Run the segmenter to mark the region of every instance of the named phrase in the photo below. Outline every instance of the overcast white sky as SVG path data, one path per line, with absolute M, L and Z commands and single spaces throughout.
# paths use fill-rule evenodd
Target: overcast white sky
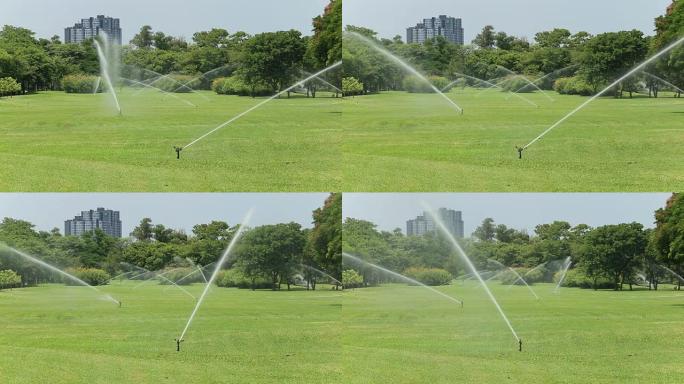
M 524 230 L 531 234 L 537 224 L 547 223 L 557 220 L 567 221 L 574 225 L 582 223 L 595 227 L 602 225 L 636 221 L 647 227 L 653 227 L 655 209 L 663 207 L 670 194 L 656 193 L 647 194 L 629 193 L 605 193 L 583 194 L 549 193 L 526 194 L 514 193 L 437 193 L 433 194 L 389 193 L 375 193 L 371 194 L 345 193 L 343 197 L 343 216 L 367 220 L 377 224 L 379 229 L 389 231 L 400 227 L 405 234 L 406 220 L 413 219 L 424 211 L 421 201 L 425 201 L 434 209 L 444 207 L 462 211 L 466 236 L 470 235 L 483 219 L 490 217 L 497 223 Z
M 38 194 L 20 193 L 0 193 L 0 219 L 7 217 L 29 221 L 36 225 L 38 230 L 50 230 L 56 226 L 63 234 L 64 228 L 64 220 L 72 218 L 83 210 L 95 209 L 101 207 L 120 211 L 124 236 L 128 235 L 143 217 L 150 217 L 155 224 L 159 223 L 177 229 L 184 229 L 187 233 L 191 233 L 192 226 L 214 220 L 226 221 L 231 225 L 239 224 L 249 209 L 254 208 L 250 226 L 288 222 L 294 221 L 308 228 L 312 227 L 312 211 L 322 206 L 328 194 L 324 193 L 229 193 L 225 194 L 211 193 L 187 193 L 183 194 L 167 193 L 118 194 L 114 193 L 42 193 Z
M 47 38 L 57 34 L 63 40 L 65 27 L 72 26 L 82 18 L 92 17 L 102 14 L 120 19 L 124 43 L 128 42 L 143 25 L 151 25 L 155 31 L 160 31 L 175 36 L 182 36 L 191 41 L 192 33 L 213 28 L 225 28 L 231 33 L 241 30 L 253 34 L 270 31 L 296 29 L 307 35 L 311 34 L 313 18 L 323 12 L 328 0 L 139 0 L 0 0 L 0 25 L 8 24 L 28 28 L 36 32 L 37 36 Z
M 413 26 L 423 19 L 444 14 L 462 19 L 465 35 L 465 40 L 468 44 L 485 25 L 492 25 L 497 29 L 516 36 L 525 36 L 532 42 L 535 33 L 557 27 L 566 28 L 574 32 L 582 30 L 595 34 L 612 31 L 638 29 L 649 35 L 653 34 L 655 18 L 663 13 L 672 0 L 419 0 L 344 0 L 344 25 L 352 25 L 368 27 L 378 32 L 381 37 L 391 38 L 398 34 L 405 40 L 407 27 Z

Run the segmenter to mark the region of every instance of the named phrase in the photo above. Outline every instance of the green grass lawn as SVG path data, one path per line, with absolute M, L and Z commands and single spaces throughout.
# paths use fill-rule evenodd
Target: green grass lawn
M 0 100 L 0 191 L 153 191 L 157 192 L 174 191 L 329 191 L 341 189 L 340 147 L 341 135 L 341 101 L 321 92 L 315 100 L 300 96 L 275 100 L 256 110 L 187 149 L 179 162 L 172 147 L 185 145 L 238 114 L 260 102 L 263 98 L 220 96 L 207 91 L 195 94 L 181 94 L 177 96 L 197 105 L 193 107 L 182 101 L 155 91 L 145 91 L 136 96 L 137 89 L 125 88 L 120 93 L 123 116 L 118 116 L 109 103 L 110 94 L 66 94 L 62 92 L 48 92 Z
M 343 183 L 345 191 L 490 191 L 668 191 L 682 189 L 684 183 L 684 99 L 639 97 L 632 99 L 599 98 L 526 150 L 523 159 L 519 161 L 514 145 L 523 146 L 588 98 L 577 96 L 563 96 L 549 92 L 553 102 L 540 93 L 526 94 L 539 108 L 501 92 L 454 89 L 447 95 L 464 108 L 465 114 L 461 116 L 436 94 L 410 94 L 403 92 L 392 92 L 346 99 L 343 111 L 344 128 L 343 153 Z
M 523 287 L 504 287 L 495 282 L 490 285 L 524 344 L 523 352 L 517 352 L 517 343 L 484 293 L 473 281 L 436 288 L 464 300 L 464 308 L 420 287 L 393 285 L 336 292 L 323 285 L 316 292 L 296 291 L 271 292 L 213 288 L 187 334 L 180 353 L 175 351 L 175 341 L 195 303 L 190 297 L 172 287 L 117 282 L 102 289 L 124 303 L 122 309 L 85 288 L 54 285 L 0 292 L 0 343 L 3 347 L 0 371 L 3 383 L 108 383 L 149 382 L 174 383 L 378 383 L 494 383 L 678 383 L 684 373 L 684 355 L 680 354 L 684 331 L 684 295 L 663 284 L 660 291 L 597 291 L 563 288 L 555 295 L 551 284 L 533 285 L 541 300 L 537 300 Z M 187 289 L 198 296 L 203 285 L 196 284 Z
M 133 289 L 137 283 L 125 282 L 120 286 L 118 282 L 102 289 L 124 303 L 121 309 L 111 302 L 98 299 L 98 294 L 83 287 L 67 287 L 59 285 L 0 291 L 0 343 L 2 350 L 0 361 L 0 383 L 304 383 L 338 383 L 340 378 L 340 335 L 341 291 L 331 291 L 329 286 L 321 285 L 317 291 L 252 291 L 214 287 L 206 298 L 186 336 L 180 352 L 176 352 L 174 339 L 179 336 L 194 306 L 193 299 L 177 289 L 152 284 Z M 187 288 L 198 297 L 204 285 L 196 284 Z
M 517 343 L 489 300 L 474 281 L 437 288 L 448 294 L 463 298 L 464 308 L 422 288 L 396 285 L 346 291 L 343 298 L 343 373 L 346 383 L 373 383 L 377 382 L 412 383 L 680 383 L 684 370 L 684 356 L 681 352 L 684 338 L 684 293 L 672 291 L 672 286 L 662 286 L 660 291 L 598 291 L 562 288 L 558 294 L 552 293 L 554 285 L 542 284 L 532 286 L 540 297 L 538 301 L 523 287 L 508 288 L 497 283 L 490 285 L 517 332 L 524 342 L 523 351 L 519 353 Z

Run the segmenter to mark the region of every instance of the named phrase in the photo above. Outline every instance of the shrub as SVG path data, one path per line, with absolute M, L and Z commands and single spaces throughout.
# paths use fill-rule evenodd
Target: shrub
M 596 281 L 596 287 L 594 287 L 594 282 L 592 278 L 586 276 L 584 272 L 579 269 L 572 269 L 567 271 L 565 277 L 561 286 L 568 287 L 591 288 L 600 289 L 613 288 L 614 284 L 606 278 L 598 278 Z M 554 282 L 558 283 L 562 275 L 562 271 L 558 271 L 554 276 Z
M 163 90 L 167 92 L 184 93 L 192 92 L 194 86 L 198 84 L 200 81 L 188 75 L 172 74 L 161 78 L 157 81 L 154 82 L 154 86 Z
M 524 78 L 520 76 L 511 75 L 501 83 L 499 85 L 502 91 L 507 92 L 527 93 L 535 91 L 537 89 Z
M 417 76 L 408 76 L 403 79 L 402 85 L 405 90 L 410 93 L 435 93 L 434 89 L 426 82 L 422 79 Z M 429 76 L 428 79 L 431 84 L 438 89 L 441 90 L 448 86 L 450 82 L 446 78 L 438 76 Z
M 555 91 L 560 94 L 571 95 L 575 95 L 590 96 L 594 94 L 594 90 L 592 86 L 582 78 L 579 76 L 570 77 L 560 78 L 556 80 L 553 87 Z
M 74 74 L 65 76 L 62 80 L 62 87 L 66 93 L 93 93 L 98 82 L 98 78 L 97 76 L 82 74 Z M 100 87 L 98 87 L 97 92 L 101 91 L 103 85 L 100 81 Z
M 363 83 L 357 79 L 353 77 L 344 77 L 342 80 L 342 88 L 344 96 L 352 96 L 357 95 L 363 93 L 364 87 Z
M 404 275 L 418 281 L 423 284 L 430 286 L 447 285 L 451 283 L 453 276 L 447 271 L 443 269 L 435 268 L 411 267 L 404 271 Z
M 21 285 L 21 277 L 15 271 L 11 270 L 0 270 L 0 290 L 8 288 L 12 288 L 17 287 Z
M 230 77 L 224 77 L 215 79 L 212 83 L 211 89 L 218 94 L 228 95 L 249 96 L 265 96 L 273 94 L 275 92 L 269 87 L 262 84 L 258 84 L 253 87 L 248 84 L 240 76 L 232 76 Z
M 164 285 L 171 285 L 173 281 L 176 285 L 189 285 L 193 283 L 202 282 L 204 281 L 198 269 L 194 267 L 187 267 L 185 268 L 173 268 L 164 274 L 165 279 L 163 278 L 159 278 L 159 284 Z
M 12 95 L 21 92 L 21 86 L 14 78 L 10 77 L 0 78 L 0 97 L 7 95 Z
M 354 288 L 362 286 L 363 282 L 363 277 L 355 270 L 351 269 L 347 269 L 342 272 L 342 280 L 344 288 Z
M 67 272 L 88 284 L 93 286 L 104 285 L 109 281 L 110 275 L 105 271 L 101 269 L 93 268 L 76 268 L 74 269 L 68 269 Z M 81 285 L 76 282 L 70 279 L 65 279 L 64 282 L 67 285 Z
M 273 283 L 267 279 L 262 277 L 251 278 L 247 276 L 241 271 L 238 269 L 231 269 L 227 270 L 220 271 L 215 281 L 216 285 L 220 287 L 248 289 L 269 289 L 273 287 Z

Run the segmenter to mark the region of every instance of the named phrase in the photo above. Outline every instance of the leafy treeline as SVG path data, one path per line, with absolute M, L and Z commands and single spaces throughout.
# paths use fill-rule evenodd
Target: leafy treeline
M 674 194 L 668 201 L 666 207 L 657 211 L 655 215 L 657 225 L 655 229 L 644 229 L 640 223 L 624 223 L 593 228 L 583 224 L 572 226 L 564 221 L 536 225 L 533 235 L 494 222 L 491 218 L 485 219 L 469 238 L 462 241 L 469 256 L 480 270 L 493 273 L 504 272 L 506 267 L 511 267 L 524 274 L 537 266 L 535 281 L 552 281 L 558 274 L 567 259 L 572 261 L 573 281 L 566 281 L 571 285 L 596 288 L 606 286 L 621 290 L 624 284 L 648 284 L 650 288 L 657 288 L 659 282 L 676 283 L 679 288 L 681 281 L 674 273 L 681 275 L 684 270 L 684 195 Z M 449 244 L 438 233 L 429 233 L 423 236 L 404 236 L 398 228 L 392 232 L 378 231 L 372 222 L 347 218 L 343 226 L 344 236 L 344 250 L 362 257 L 366 260 L 398 272 L 410 273 L 417 268 L 435 268 L 447 270 L 454 276 L 465 275 L 469 272 Z M 387 281 L 388 277 L 372 269 L 345 262 L 345 269 L 353 268 L 362 275 L 367 285 Z M 511 276 L 501 275 L 501 281 L 514 284 L 515 280 L 504 281 Z
M 684 35 L 684 2 L 675 0 L 664 15 L 656 20 L 657 36 L 649 37 L 636 30 L 606 33 L 593 36 L 583 31 L 572 33 L 568 30 L 558 28 L 537 33 L 532 42 L 495 30 L 493 26 L 485 26 L 470 45 L 460 46 L 438 37 L 423 44 L 404 44 L 400 35 L 392 39 L 378 39 L 375 30 L 348 25 L 345 30 L 366 36 L 419 69 L 427 75 L 450 80 L 463 79 L 461 84 L 487 87 L 492 85 L 463 77 L 463 74 L 490 81 L 507 90 L 532 92 L 535 88 L 522 82 L 512 72 L 523 74 L 530 79 L 537 79 L 550 74 L 536 84 L 543 89 L 552 89 L 557 79 L 565 78 L 555 89 L 562 93 L 592 94 L 602 89 L 648 57 Z M 406 73 L 365 43 L 350 35 L 345 41 L 343 53 L 345 76 L 355 78 L 363 84 L 365 92 L 377 92 L 385 90 L 405 90 L 407 86 L 404 80 Z M 648 67 L 646 71 L 681 87 L 684 82 L 684 47 L 679 47 L 664 59 Z M 658 88 L 673 88 L 654 78 L 641 74 L 626 80 L 614 90 L 618 96 L 625 92 L 634 92 L 645 87 L 657 96 Z
M 241 31 L 230 34 L 227 30 L 216 28 L 195 33 L 191 42 L 156 31 L 149 25 L 144 25 L 129 43 L 122 48 L 122 77 L 137 81 L 150 79 L 161 74 L 181 74 L 193 77 L 211 71 L 216 70 L 192 86 L 208 89 L 215 77 L 238 75 L 251 86 L 267 86 L 273 91 L 282 89 L 303 77 L 303 73 L 321 70 L 341 59 L 342 0 L 331 0 L 323 14 L 313 19 L 313 36 L 304 36 L 297 30 L 261 33 L 253 36 Z M 97 75 L 100 70 L 96 51 L 91 40 L 79 44 L 62 44 L 57 35 L 50 39 L 36 39 L 33 32 L 27 29 L 7 25 L 0 32 L 0 77 L 12 77 L 20 83 L 23 92 L 61 89 L 62 79 L 68 75 Z
M 217 261 L 239 228 L 222 221 L 194 225 L 191 235 L 153 222 L 150 218 L 144 218 L 131 234 L 131 238 L 121 239 L 108 236 L 101 230 L 90 231 L 79 237 L 61 235 L 57 228 L 49 232 L 35 230 L 31 223 L 6 217 L 0 224 L 0 269 L 16 271 L 21 277 L 23 285 L 62 281 L 60 277 L 40 266 L 16 255 L 1 244 L 6 244 L 60 268 L 76 271 L 95 268 L 104 270 L 112 276 L 135 269 L 143 268 L 152 271 L 169 270 L 177 268 L 187 271 L 188 260 L 199 266 L 207 266 Z M 281 283 L 289 284 L 298 274 L 308 282 L 307 286 L 315 289 L 315 284 L 323 275 L 302 266 L 306 265 L 324 271 L 339 280 L 341 273 L 340 263 L 341 253 L 341 194 L 331 194 L 322 207 L 313 212 L 313 229 L 303 229 L 298 223 L 286 223 L 250 228 L 246 230 L 226 268 L 237 270 L 250 279 L 268 279 L 273 289 L 278 289 Z

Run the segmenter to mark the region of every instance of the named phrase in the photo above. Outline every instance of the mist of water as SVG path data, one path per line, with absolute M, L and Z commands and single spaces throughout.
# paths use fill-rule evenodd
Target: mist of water
M 684 42 L 684 37 L 683 37 L 660 51 L 631 70 L 621 77 L 599 92 L 587 100 L 555 123 L 545 130 L 522 148 L 524 150 L 535 143 L 569 118 L 617 85 L 625 79 L 633 75 L 648 65 Z
M 217 277 L 223 266 L 228 259 L 237 243 L 241 237 L 252 216 L 252 209 L 250 209 L 245 216 L 236 233 L 235 233 L 228 246 L 217 263 L 214 270 L 193 310 L 183 330 L 177 340 L 178 344 L 184 340 L 185 335 L 193 321 L 207 294 L 211 286 Z
M 355 32 L 347 32 L 345 33 L 365 43 L 397 64 L 410 73 L 417 77 L 432 88 L 434 92 L 438 94 L 461 114 L 463 113 L 463 109 L 430 82 L 424 75 L 404 61 L 387 50 L 381 47 L 370 39 L 362 35 Z
M 359 264 L 373 268 L 394 277 L 414 285 L 416 285 L 426 289 L 445 298 L 462 306 L 463 306 L 463 301 L 448 295 L 416 280 L 403 275 L 388 269 L 366 261 L 350 254 L 343 252 L 343 257 Z
M 427 203 L 423 203 L 425 210 L 431 217 L 439 230 L 450 242 L 459 255 L 466 264 L 473 275 L 476 276 L 482 287 L 504 321 L 511 333 L 519 344 L 521 350 L 522 348 L 522 341 L 513 327 L 509 319 L 485 282 L 482 278 L 474 264 L 470 259 L 443 222 L 439 215 L 435 214 L 431 207 Z
M 31 262 L 51 271 L 63 276 L 68 279 L 78 284 L 86 287 L 96 292 L 103 297 L 108 300 L 120 306 L 120 302 L 108 294 L 105 293 L 75 276 L 72 275 L 44 261 L 23 252 L 7 245 L 3 243 L 0 243 L 0 248 L 4 248 L 21 257 Z
M 107 35 L 101 31 L 98 37 L 93 40 L 97 50 L 100 66 L 101 77 L 105 80 L 109 92 L 112 97 L 113 102 L 118 114 L 122 113 L 117 94 L 112 79 L 115 78 L 116 70 L 116 63 L 117 57 L 115 48 L 110 47 Z

